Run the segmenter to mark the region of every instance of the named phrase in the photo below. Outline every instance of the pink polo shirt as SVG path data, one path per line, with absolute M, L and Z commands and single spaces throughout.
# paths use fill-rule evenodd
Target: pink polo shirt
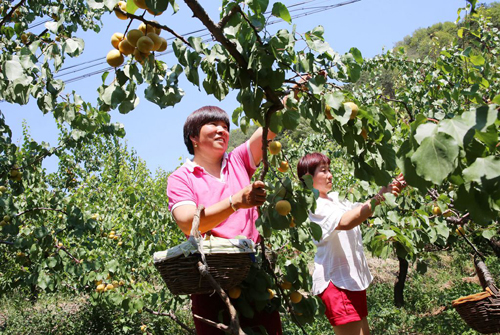
M 171 212 L 178 206 L 203 204 L 206 208 L 236 193 L 251 183 L 251 178 L 256 169 L 248 141 L 236 148 L 229 154 L 225 153 L 222 161 L 220 179 L 213 176 L 205 171 L 203 167 L 199 166 L 188 160 L 168 177 L 167 192 L 169 199 L 168 207 Z M 243 235 L 257 243 L 259 235 L 254 223 L 258 217 L 258 210 L 254 207 L 247 209 L 240 209 L 230 215 L 227 219 L 211 230 L 212 235 L 225 238 L 233 238 L 239 235 Z

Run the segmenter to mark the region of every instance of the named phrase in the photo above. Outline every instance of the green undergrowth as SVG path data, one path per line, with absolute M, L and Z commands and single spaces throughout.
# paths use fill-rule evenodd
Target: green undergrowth
M 368 290 L 369 322 L 373 334 L 479 334 L 468 327 L 451 305 L 451 301 L 465 295 L 473 294 L 482 291 L 474 272 L 472 260 L 468 255 L 443 252 L 429 264 L 427 274 L 419 274 L 411 267 L 406 283 L 405 292 L 405 305 L 402 309 L 393 306 L 393 285 L 394 275 L 375 281 Z M 0 334 L 34 334 L 94 335 L 135 334 L 144 334 L 140 329 L 143 324 L 147 326 L 146 333 L 175 335 L 187 333 L 168 317 L 160 317 L 144 312 L 135 316 L 128 324 L 124 324 L 122 312 L 102 306 L 89 304 L 84 296 L 70 296 L 66 294 L 56 294 L 41 296 L 34 305 L 19 293 L 14 292 L 0 298 Z M 333 333 L 330 325 L 325 317 L 318 317 L 315 323 L 302 326 L 307 334 L 322 334 Z M 292 335 L 304 333 L 299 327 L 292 323 L 287 315 L 282 315 L 284 334 Z M 500 282 L 500 265 L 496 257 L 489 256 L 486 263 L 496 282 Z M 189 327 L 193 327 L 188 305 L 176 312 L 176 316 Z M 375 270 L 374 276 L 394 270 L 388 267 Z

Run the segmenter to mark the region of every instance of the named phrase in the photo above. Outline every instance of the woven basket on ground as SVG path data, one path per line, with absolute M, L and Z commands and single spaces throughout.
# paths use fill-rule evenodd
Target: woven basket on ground
M 200 294 L 212 293 L 214 289 L 206 279 L 201 276 L 197 265 L 199 261 L 205 262 L 212 277 L 218 282 L 222 289 L 227 290 L 240 284 L 247 276 L 251 266 L 252 261 L 252 253 L 245 252 L 237 253 L 203 253 L 203 249 L 201 253 L 198 251 L 194 253 L 190 253 L 186 256 L 183 254 L 173 258 L 159 259 L 155 256 L 154 264 L 171 293 L 175 295 Z M 197 210 L 192 226 L 191 235 L 195 237 L 202 243 L 200 233 L 198 229 L 199 223 L 199 213 L 204 208 L 200 206 Z M 245 240 L 253 244 L 252 240 Z M 203 261 L 203 254 L 205 258 Z
M 477 273 L 484 291 L 457 299 L 452 301 L 452 305 L 457 311 L 465 322 L 473 329 L 483 334 L 488 334 L 500 332 L 500 293 L 493 280 L 485 264 L 477 258 L 474 260 Z

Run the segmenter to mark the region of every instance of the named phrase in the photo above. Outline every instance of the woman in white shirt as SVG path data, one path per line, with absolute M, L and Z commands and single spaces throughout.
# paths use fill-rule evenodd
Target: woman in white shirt
M 330 171 L 330 159 L 322 153 L 311 153 L 301 158 L 297 166 L 297 170 L 299 178 L 307 174 L 313 176 L 313 187 L 319 191 L 315 213 L 310 213 L 309 218 L 320 226 L 322 230 L 322 238 L 318 241 L 314 241 L 317 247 L 313 277 L 313 294 L 318 295 L 324 302 L 326 309 L 325 313 L 337 335 L 354 334 L 366 335 L 370 333 L 367 318 L 368 313 L 367 306 L 366 290 L 372 280 L 363 249 L 361 230 L 359 225 L 372 215 L 373 207 L 384 201 L 383 194 L 389 192 L 397 196 L 406 184 L 401 174 L 391 184 L 382 188 L 374 198 L 362 203 L 352 203 L 347 200 L 340 200 L 337 192 L 331 192 L 333 176 Z

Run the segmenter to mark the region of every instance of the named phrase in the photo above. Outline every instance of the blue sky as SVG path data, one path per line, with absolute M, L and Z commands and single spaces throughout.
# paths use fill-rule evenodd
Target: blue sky
M 346 52 L 352 47 L 357 47 L 365 57 L 371 57 L 393 47 L 395 43 L 419 28 L 424 28 L 439 22 L 456 21 L 458 8 L 465 6 L 465 0 L 362 0 L 351 4 L 293 20 L 298 32 L 305 32 L 319 25 L 324 26 L 326 39 L 334 50 L 342 54 Z M 186 94 L 182 101 L 174 107 L 162 109 L 143 98 L 144 86 L 139 87 L 138 94 L 140 98 L 139 106 L 127 115 L 122 115 L 117 111 L 111 111 L 112 121 L 123 123 L 127 132 L 126 139 L 129 146 L 134 148 L 152 171 L 161 168 L 167 171 L 173 171 L 189 155 L 183 143 L 182 128 L 186 117 L 194 110 L 204 105 L 216 105 L 226 110 L 230 116 L 238 104 L 233 93 L 221 102 L 199 90 L 184 79 L 180 86 L 185 90 Z M 37 108 L 36 103 L 33 99 L 27 106 L 10 105 L 4 102 L 0 103 L 0 108 L 13 132 L 13 140 L 19 144 L 22 137 L 22 124 L 24 120 L 30 129 L 31 136 L 37 141 L 44 141 L 57 146 L 57 132 L 51 115 L 43 115 Z M 104 59 L 108 51 L 112 49 L 110 38 L 113 32 L 125 32 L 127 21 L 118 20 L 113 13 L 103 17 L 104 26 L 100 33 L 86 32 L 76 36 L 84 38 L 86 45 L 83 55 L 69 62 L 64 67 L 100 58 Z M 156 19 L 161 23 L 167 25 L 178 33 L 182 34 L 193 31 L 202 27 L 182 3 L 178 0 L 181 10 L 173 16 L 170 9 Z M 84 100 L 96 104 L 97 90 L 102 81 L 100 74 L 66 85 L 66 92 L 76 91 Z M 218 21 L 218 8 L 221 2 L 211 1 L 201 1 L 214 21 Z M 308 7 L 329 5 L 345 2 L 341 0 L 328 1 L 318 0 L 302 5 Z M 85 71 L 67 75 L 61 79 L 69 79 L 88 72 L 103 68 L 106 64 Z M 167 54 L 159 58 L 171 66 L 175 64 L 174 54 Z M 55 161 L 50 159 L 43 165 L 51 171 L 55 170 Z M 293 29 L 286 22 L 275 25 L 277 29 Z M 282 1 L 287 5 L 298 3 L 298 1 Z M 162 31 L 162 36 L 168 38 L 168 34 Z M 109 74 L 107 82 L 111 80 L 113 73 Z M 132 28 L 139 25 L 134 22 Z M 483 1 L 488 4 L 494 1 Z

